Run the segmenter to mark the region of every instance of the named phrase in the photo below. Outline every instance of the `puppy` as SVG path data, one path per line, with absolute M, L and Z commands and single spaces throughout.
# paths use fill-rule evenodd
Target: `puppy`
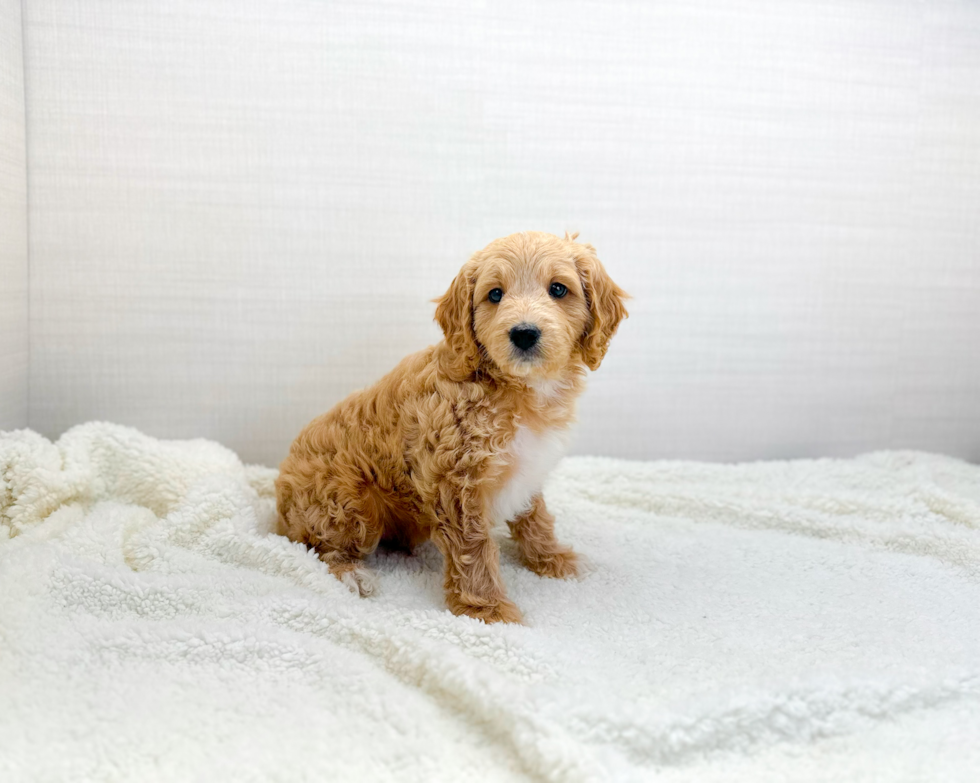
M 409 550 L 431 537 L 445 559 L 445 598 L 450 611 L 487 622 L 521 622 L 521 612 L 506 596 L 491 528 L 506 521 L 526 567 L 543 576 L 562 578 L 577 574 L 576 553 L 556 540 L 553 519 L 540 492 L 545 478 L 563 454 L 587 368 L 597 369 L 621 320 L 628 315 L 623 303 L 627 295 L 609 277 L 590 245 L 540 232 L 524 232 L 496 240 L 469 260 L 437 303 L 435 317 L 446 339 L 408 357 L 372 387 L 355 393 L 310 423 L 294 441 L 276 482 L 280 534 L 313 547 L 335 576 L 357 594 L 368 595 L 374 582 L 362 560 L 381 543 Z

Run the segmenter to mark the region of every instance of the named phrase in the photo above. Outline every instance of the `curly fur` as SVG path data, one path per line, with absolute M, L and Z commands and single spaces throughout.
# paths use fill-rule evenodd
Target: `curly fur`
M 540 493 L 540 481 L 524 443 L 560 434 L 572 424 L 576 399 L 583 388 L 585 368 L 597 369 L 619 324 L 627 314 L 622 302 L 627 296 L 608 276 L 591 246 L 544 233 L 524 232 L 497 240 L 468 260 L 437 305 L 435 316 L 446 339 L 406 358 L 372 387 L 355 393 L 310 423 L 294 441 L 276 483 L 280 533 L 315 548 L 334 575 L 360 595 L 369 595 L 374 585 L 362 559 L 380 544 L 409 549 L 431 538 L 444 556 L 446 602 L 451 611 L 491 622 L 521 622 L 521 613 L 506 596 L 499 569 L 497 547 L 491 536 L 496 501 L 510 481 L 510 495 L 528 493 L 515 518 L 506 520 L 526 566 L 542 576 L 564 577 L 576 574 L 576 553 L 556 541 L 552 518 Z M 520 354 L 510 341 L 511 327 L 530 323 L 542 330 L 538 350 L 531 358 Z M 552 282 L 565 284 L 569 293 L 561 299 L 548 294 Z M 487 297 L 494 287 L 504 290 L 503 300 L 495 304 Z

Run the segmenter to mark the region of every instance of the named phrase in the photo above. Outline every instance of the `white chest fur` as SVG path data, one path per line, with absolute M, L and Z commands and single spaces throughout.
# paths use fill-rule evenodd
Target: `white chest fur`
M 566 451 L 570 434 L 567 428 L 547 430 L 539 433 L 521 425 L 509 446 L 507 456 L 513 467 L 508 479 L 498 492 L 493 501 L 491 512 L 495 524 L 510 521 L 531 507 L 533 497 L 540 492 L 546 478 Z

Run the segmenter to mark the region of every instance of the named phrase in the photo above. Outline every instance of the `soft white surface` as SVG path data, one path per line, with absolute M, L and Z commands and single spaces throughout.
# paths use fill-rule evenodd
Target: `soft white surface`
M 436 340 L 432 303 L 472 251 L 511 231 L 579 229 L 634 299 L 629 319 L 583 401 L 577 452 L 643 458 L 737 459 L 857 453 L 879 448 L 916 448 L 980 459 L 980 3 L 963 0 L 674 0 L 414 3 L 241 0 L 24 0 L 30 140 L 32 428 L 53 437 L 78 422 L 106 417 L 164 437 L 211 436 L 253 461 L 277 465 L 301 426 L 354 389 L 372 383 L 405 355 Z
M 21 0 L 0 0 L 0 430 L 28 426 L 28 255 L 25 106 L 22 34 Z
M 502 547 L 503 576 L 529 624 L 491 628 L 443 609 L 439 555 L 427 545 L 417 556 L 377 555 L 380 590 L 370 599 L 355 598 L 304 548 L 270 534 L 272 470 L 242 466 L 233 453 L 209 441 L 165 442 L 110 424 L 88 424 L 66 433 L 56 445 L 27 430 L 0 437 L 0 776 L 5 781 L 48 779 L 152 780 L 514 780 L 711 780 L 975 780 L 980 759 L 980 468 L 945 457 L 909 452 L 875 453 L 856 459 L 722 465 L 573 458 L 562 463 L 546 490 L 562 538 L 590 557 L 589 574 L 570 582 L 544 580 L 517 566 L 512 546 Z

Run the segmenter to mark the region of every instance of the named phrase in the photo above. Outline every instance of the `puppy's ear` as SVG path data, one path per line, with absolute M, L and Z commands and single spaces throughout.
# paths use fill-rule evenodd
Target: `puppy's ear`
M 435 318 L 442 330 L 452 354 L 451 365 L 447 368 L 456 379 L 464 379 L 476 370 L 480 362 L 480 348 L 476 340 L 472 312 L 475 269 L 471 263 L 466 263 L 445 294 L 440 298 L 433 300 L 437 303 Z
M 629 317 L 623 301 L 630 297 L 610 277 L 597 257 L 594 248 L 588 244 L 573 243 L 576 249 L 575 262 L 582 282 L 590 312 L 589 321 L 581 338 L 580 347 L 583 360 L 590 370 L 596 370 L 600 365 L 610 342 L 622 319 Z

